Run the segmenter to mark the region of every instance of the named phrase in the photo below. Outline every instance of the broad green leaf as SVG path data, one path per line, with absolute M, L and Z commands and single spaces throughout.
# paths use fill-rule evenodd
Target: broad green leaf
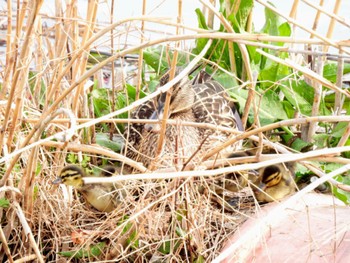
M 350 193 L 338 188 L 334 187 L 332 187 L 332 191 L 335 196 L 346 204 L 350 204 Z M 350 185 L 350 178 L 349 176 L 339 175 L 335 177 L 334 178 L 334 179 L 341 183 L 348 185 Z
M 168 63 L 168 59 L 171 61 L 173 58 L 173 54 L 174 54 L 172 50 L 166 50 L 163 46 L 160 46 L 156 47 L 152 47 L 144 49 L 143 54 L 144 59 L 146 64 L 153 68 L 156 72 L 162 72 L 168 69 L 169 67 Z M 177 64 L 179 66 L 186 64 L 188 59 L 188 55 L 186 52 L 178 51 Z
M 205 263 L 206 261 L 204 257 L 200 255 L 194 262 L 195 263 Z
M 120 152 L 121 148 L 122 150 L 123 145 L 121 142 L 113 141 L 109 139 L 109 134 L 103 133 L 96 133 L 96 143 L 101 146 L 108 148 L 115 152 Z
M 133 101 L 135 100 L 136 96 L 136 87 L 133 86 L 129 84 L 126 84 L 126 88 L 128 96 L 128 98 L 132 100 Z M 144 91 L 140 90 L 139 93 L 140 91 L 139 96 L 139 98 L 143 98 L 147 95 Z M 125 103 L 124 107 L 126 105 Z M 124 98 L 125 100 L 125 97 Z
M 0 198 L 0 207 L 4 208 L 8 208 L 10 205 L 10 203 L 8 199 L 4 198 Z
M 278 36 L 279 32 L 278 29 L 280 24 L 282 23 L 280 17 L 274 12 L 268 8 L 265 8 L 265 23 L 261 31 L 264 33 L 274 36 Z
M 181 241 L 179 240 L 175 240 L 177 241 L 166 241 L 162 243 L 158 249 L 158 251 L 164 254 L 169 254 L 178 249 L 179 245 L 180 247 Z
M 323 71 L 323 76 L 330 81 L 334 83 L 336 82 L 337 72 L 338 68 L 338 64 L 334 62 L 327 62 L 329 63 L 325 64 Z M 343 74 L 347 74 L 350 73 L 350 63 L 344 63 L 344 67 Z
M 265 59 L 264 67 L 260 72 L 258 78 L 259 79 L 261 88 L 266 89 L 268 88 L 277 81 L 278 64 L 268 59 L 266 61 Z
M 290 147 L 295 150 L 301 152 L 305 152 L 310 149 L 313 145 L 314 144 L 306 142 L 299 138 L 296 138 L 293 142 Z
M 58 254 L 67 257 L 72 257 L 78 259 L 80 259 L 90 257 L 97 257 L 102 254 L 102 252 L 105 246 L 106 246 L 105 242 L 99 242 L 98 244 L 91 246 L 87 248 L 83 248 L 76 251 L 68 251 L 58 252 Z
M 328 147 L 329 135 L 327 134 L 316 134 L 315 136 L 314 134 L 313 140 L 314 138 L 314 143 L 317 147 L 318 148 L 323 148 Z
M 147 65 L 148 65 L 158 72 L 159 70 L 161 71 L 165 71 L 169 66 L 165 56 L 165 52 L 166 52 L 165 48 L 159 47 L 157 48 L 159 49 L 154 48 L 150 48 L 144 49 L 143 54 L 144 59 Z
M 240 1 L 240 5 L 238 9 L 237 16 L 236 14 L 237 20 L 241 28 L 246 28 L 246 23 L 247 25 L 248 18 L 254 6 L 254 1 L 252 0 L 247 0 L 243 1 Z
M 307 85 L 304 81 L 301 81 L 298 83 L 293 82 L 291 86 L 287 87 L 285 86 L 289 84 L 290 83 L 286 83 L 286 85 L 281 85 L 280 88 L 288 101 L 300 112 L 305 115 L 310 116 L 312 109 L 313 98 L 314 94 L 314 90 L 311 86 Z
M 176 227 L 176 233 L 178 237 L 186 237 L 187 234 L 185 230 L 180 227 Z
M 96 117 L 100 117 L 109 113 L 110 111 L 110 106 L 108 98 L 108 94 L 106 89 L 95 89 L 89 94 L 91 95 L 93 99 L 93 103 L 95 115 Z
M 198 27 L 204 29 L 208 30 L 209 29 L 207 25 L 206 20 L 204 15 L 199 8 L 196 8 L 195 10 L 196 16 L 197 14 Z
M 344 122 L 339 122 L 341 123 L 337 123 L 337 124 L 333 130 L 331 136 L 336 137 L 334 138 L 339 138 L 343 137 L 347 126 L 348 126 L 348 123 Z
M 283 103 L 279 99 L 277 95 L 272 91 L 267 91 L 261 93 L 264 95 L 260 96 L 256 95 L 255 100 L 255 106 L 258 107 L 258 113 L 260 120 L 262 126 L 272 123 L 278 120 L 283 120 L 289 118 L 283 108 Z M 248 95 L 248 91 L 241 89 L 236 89 L 229 93 L 233 95 L 240 105 L 244 105 Z M 251 109 L 250 116 L 251 116 L 250 121 L 253 116 L 253 109 Z

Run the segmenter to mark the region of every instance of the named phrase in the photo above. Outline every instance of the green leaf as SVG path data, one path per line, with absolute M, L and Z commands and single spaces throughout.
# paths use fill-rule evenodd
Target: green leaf
M 283 103 L 280 100 L 276 93 L 270 90 L 264 92 L 258 89 L 257 88 L 258 93 L 264 94 L 260 96 L 255 96 L 255 104 L 258 109 L 258 113 L 261 125 L 263 126 L 275 122 L 275 121 L 289 119 L 284 109 Z M 237 100 L 240 105 L 244 105 L 248 95 L 248 91 L 241 89 L 235 89 L 227 91 Z M 253 122 L 253 108 L 251 108 L 250 115 L 250 119 L 249 117 L 250 122 Z
M 278 36 L 280 32 L 279 28 L 282 23 L 281 18 L 280 16 L 270 9 L 269 8 L 265 8 L 265 23 L 261 31 L 264 33 L 265 33 L 272 36 Z M 271 2 L 270 4 L 273 6 L 274 6 Z
M 176 230 L 175 230 L 178 237 L 185 237 L 187 233 L 186 232 L 185 230 L 180 227 L 176 227 Z
M 299 138 L 296 138 L 291 145 L 291 149 L 292 148 L 297 151 L 301 152 L 305 152 L 305 151 L 310 149 L 313 145 L 314 144 L 306 142 Z
M 261 99 L 259 111 L 259 117 L 261 114 L 261 117 L 271 119 L 271 121 L 288 119 L 288 117 L 284 110 L 283 105 L 279 98 L 277 94 L 271 90 L 267 90 L 269 91 L 264 92 Z
M 198 7 L 197 9 L 196 7 L 195 12 L 197 16 L 198 26 L 199 28 L 208 30 L 209 29 L 207 25 L 206 20 L 204 15 Z
M 240 5 L 238 9 L 238 11 L 236 15 L 237 21 L 240 27 L 244 29 L 246 26 L 248 19 L 249 16 L 254 6 L 254 1 L 252 0 L 246 0 L 244 1 L 240 1 Z M 235 1 L 231 3 L 234 3 L 234 5 L 236 1 Z
M 104 247 L 106 246 L 105 242 L 99 242 L 98 244 L 91 246 L 87 248 L 83 248 L 76 251 L 68 251 L 58 252 L 58 254 L 67 257 L 72 257 L 78 259 L 80 259 L 90 257 L 97 257 L 101 255 Z
M 329 62 L 324 66 L 323 71 L 323 76 L 330 81 L 334 83 L 336 82 L 337 72 L 338 68 L 338 64 L 334 62 Z M 345 74 L 350 73 L 350 63 L 344 63 L 344 67 L 343 74 Z
M 96 143 L 101 146 L 108 148 L 115 152 L 120 152 L 123 146 L 123 143 L 120 141 L 113 141 L 109 139 L 109 134 L 103 133 L 96 133 Z
M 169 69 L 168 60 L 172 61 L 174 52 L 171 50 L 166 50 L 163 46 L 159 46 L 157 47 L 152 47 L 144 49 L 143 54 L 144 59 L 147 65 L 148 65 L 153 68 L 156 72 L 163 72 L 168 69 Z M 178 51 L 177 65 L 180 66 L 185 64 L 188 63 L 188 55 L 186 52 Z
M 164 254 L 169 254 L 178 249 L 179 245 L 180 247 L 181 241 L 179 240 L 175 240 L 177 241 L 166 241 L 162 243 L 158 249 L 158 251 Z
M 339 122 L 341 123 L 337 123 L 337 124 L 333 130 L 331 135 L 336 138 L 340 138 L 343 137 L 347 126 L 348 126 L 348 123 L 346 122 Z
M 346 204 L 350 204 L 350 193 L 341 189 L 334 187 L 332 187 L 332 191 L 335 196 Z M 350 185 L 350 178 L 349 176 L 345 176 L 339 175 L 335 177 L 334 178 L 334 179 L 341 183 L 348 185 Z
M 67 162 L 72 164 L 76 164 L 78 162 L 78 158 L 75 154 L 69 153 L 67 157 Z
M 162 243 L 158 249 L 158 251 L 164 254 L 170 254 L 171 252 L 171 243 L 170 241 L 166 241 Z
M 126 84 L 126 88 L 129 100 L 132 99 L 130 100 L 134 101 L 136 97 L 136 87 L 133 86 L 129 84 Z M 141 90 L 138 92 L 140 92 L 139 94 L 139 98 L 143 98 L 148 95 L 143 91 Z M 124 105 L 125 107 L 126 103 L 126 101 Z M 125 97 L 124 98 L 125 100 Z
M 110 106 L 108 98 L 107 90 L 105 89 L 95 89 L 91 92 L 90 96 L 91 95 L 93 99 L 93 103 L 95 115 L 96 117 L 100 117 L 109 113 L 110 111 Z
M 10 203 L 8 199 L 4 198 L 0 198 L 0 207 L 4 208 L 8 208 L 10 205 Z
M 205 263 L 206 261 L 204 257 L 200 255 L 194 262 L 195 263 Z
M 313 99 L 314 95 L 314 89 L 303 81 L 299 81 L 297 84 L 294 80 L 291 86 L 281 85 L 280 88 L 288 101 L 300 112 L 305 115 L 309 116 L 311 115 Z M 286 83 L 287 85 L 290 83 Z

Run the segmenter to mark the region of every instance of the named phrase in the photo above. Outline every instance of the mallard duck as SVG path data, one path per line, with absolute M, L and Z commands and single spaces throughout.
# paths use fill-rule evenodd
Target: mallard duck
M 272 165 L 259 169 L 259 174 L 258 183 L 253 191 L 256 198 L 259 202 L 272 202 L 283 198 L 295 192 L 295 187 L 293 167 L 290 165 L 286 166 L 283 164 L 278 164 Z
M 62 183 L 66 185 L 73 186 L 84 198 L 88 203 L 96 209 L 102 212 L 111 212 L 121 203 L 121 199 L 125 196 L 125 191 L 123 191 L 121 185 L 111 184 L 84 184 L 83 177 L 87 177 L 87 176 L 83 169 L 75 165 L 68 165 L 62 169 L 57 179 L 52 182 L 54 184 L 60 184 Z M 100 172 L 99 176 L 103 177 L 107 177 L 112 176 L 115 172 L 115 168 L 111 166 L 107 166 Z M 117 189 L 121 189 L 121 191 L 117 191 Z
M 197 123 L 207 123 L 235 129 L 242 130 L 242 124 L 236 109 L 225 90 L 217 81 L 209 79 L 208 74 L 202 73 L 201 77 L 197 77 L 190 81 L 189 78 L 183 79 L 170 90 L 171 97 L 167 119 L 177 120 L 179 125 L 167 125 L 165 133 L 165 139 L 161 153 L 157 165 L 168 167 L 185 163 L 191 158 L 191 161 L 200 160 L 202 154 L 212 148 L 224 142 L 232 135 L 228 133 L 192 126 L 188 126 L 180 125 L 180 121 L 187 121 Z M 157 149 L 160 126 L 159 124 L 143 124 L 135 123 L 126 128 L 124 136 L 127 140 L 127 156 L 132 159 L 142 162 L 147 168 L 157 156 Z M 166 95 L 166 93 L 162 93 L 154 100 L 149 101 L 138 107 L 132 115 L 132 119 L 149 119 L 162 121 L 163 117 Z M 169 81 L 169 72 L 160 79 L 160 87 Z M 233 152 L 239 147 L 240 143 L 236 143 L 229 148 L 226 152 Z M 196 156 L 191 156 L 195 153 Z

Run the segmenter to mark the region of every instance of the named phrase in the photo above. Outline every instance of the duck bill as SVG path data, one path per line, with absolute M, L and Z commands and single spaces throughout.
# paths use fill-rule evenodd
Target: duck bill
M 164 104 L 161 104 L 152 114 L 149 119 L 149 120 L 153 120 L 160 121 L 163 119 L 164 113 Z M 148 132 L 159 133 L 161 129 L 161 126 L 159 122 L 157 123 L 147 123 L 145 126 L 145 128 Z
M 255 193 L 265 192 L 266 188 L 266 184 L 262 183 L 259 183 L 257 186 L 256 184 L 253 190 Z
M 62 179 L 63 178 L 59 177 L 57 178 L 51 182 L 53 183 L 51 184 L 59 184 L 63 183 Z

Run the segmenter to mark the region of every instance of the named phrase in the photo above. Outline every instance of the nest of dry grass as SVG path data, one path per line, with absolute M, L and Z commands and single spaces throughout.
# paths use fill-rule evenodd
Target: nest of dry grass
M 227 237 L 234 233 L 238 226 L 252 214 L 254 209 L 252 198 L 247 205 L 235 211 L 229 211 L 214 201 L 213 195 L 217 198 L 222 198 L 210 189 L 208 182 L 203 178 L 174 179 L 170 181 L 164 180 L 131 181 L 125 185 L 125 189 L 129 189 L 128 195 L 118 209 L 111 213 L 104 213 L 98 212 L 85 203 L 75 191 L 65 196 L 66 186 L 58 188 L 50 183 L 56 174 L 49 171 L 43 179 L 37 179 L 38 192 L 35 197 L 31 227 L 32 233 L 40 234 L 40 249 L 45 257 L 46 262 L 58 260 L 56 255 L 63 251 L 75 251 L 79 254 L 79 249 L 88 249 L 104 242 L 99 256 L 90 256 L 78 261 L 102 261 L 110 259 L 130 262 L 144 260 L 156 262 L 160 260 L 173 260 L 178 261 L 191 260 L 195 257 L 201 257 L 211 260 L 219 253 Z M 237 204 L 242 202 L 247 193 L 241 194 L 236 196 Z M 197 187 L 207 185 L 205 192 Z M 143 189 L 135 197 L 135 189 Z M 12 241 L 8 246 L 12 249 Z M 14 235 L 13 240 L 17 239 Z

